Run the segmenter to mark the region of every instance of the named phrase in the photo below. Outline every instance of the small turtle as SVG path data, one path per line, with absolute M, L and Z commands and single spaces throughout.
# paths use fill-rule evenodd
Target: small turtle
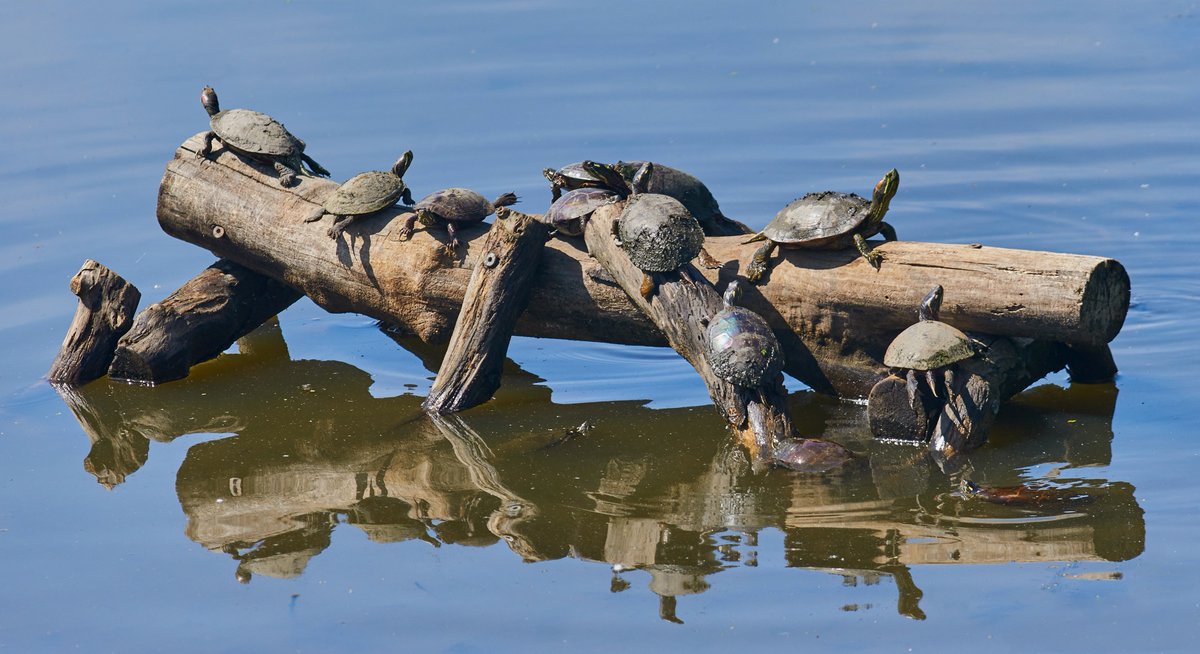
M 589 168 L 589 160 L 566 165 L 556 170 L 549 168 L 543 169 L 543 175 L 551 182 L 552 202 L 559 200 L 564 190 L 570 191 L 585 188 L 605 187 L 604 179 Z
M 919 321 L 902 331 L 887 348 L 883 360 L 897 375 L 905 377 L 911 406 L 916 411 L 920 402 L 918 394 L 920 382 L 917 372 L 923 372 L 924 380 L 934 397 L 939 397 L 939 391 L 949 398 L 954 380 L 952 365 L 976 355 L 975 343 L 963 332 L 937 319 L 943 297 L 943 288 L 938 284 L 925 296 L 918 311 Z
M 739 281 L 733 280 L 727 287 L 723 297 L 724 307 L 710 319 L 706 333 L 706 351 L 709 364 L 717 377 L 742 388 L 755 388 L 776 378 L 783 368 L 784 359 L 781 346 L 770 327 L 762 317 L 750 310 L 736 305 L 740 292 Z
M 582 236 L 584 225 L 593 212 L 600 207 L 620 200 L 623 196 L 603 188 L 580 188 L 569 191 L 553 202 L 545 216 L 545 220 L 558 232 L 568 236 Z
M 333 223 L 327 232 L 330 238 L 335 239 L 358 217 L 376 212 L 391 206 L 401 199 L 408 205 L 413 204 L 411 192 L 402 179 L 412 161 L 413 153 L 407 150 L 388 172 L 374 171 L 361 173 L 348 180 L 325 198 L 322 211 L 305 219 L 305 222 L 313 222 L 328 214 L 334 215 Z
M 655 163 L 653 177 L 646 192 L 668 195 L 680 201 L 699 222 L 706 235 L 742 235 L 751 231 L 743 224 L 727 217 L 721 212 L 718 202 L 703 182 L 687 172 L 661 164 Z M 633 177 L 646 161 L 621 161 L 614 165 L 626 179 L 632 181 Z
M 437 191 L 426 196 L 417 202 L 414 207 L 414 213 L 407 216 L 399 234 L 405 237 L 411 236 L 414 222 L 419 221 L 425 226 L 444 225 L 451 239 L 448 246 L 451 252 L 455 251 L 459 245 L 456 233 L 456 225 L 480 222 L 498 208 L 512 205 L 518 201 L 518 197 L 513 193 L 505 193 L 491 202 L 475 191 L 464 188 L 455 187 Z
M 284 125 L 267 115 L 259 112 L 245 109 L 220 110 L 217 94 L 211 87 L 205 86 L 201 94 L 202 105 L 210 117 L 211 130 L 205 134 L 200 156 L 207 157 L 211 151 L 213 139 L 218 139 L 230 150 L 258 161 L 273 165 L 280 177 L 280 184 L 285 187 L 293 187 L 297 182 L 296 177 L 303 169 L 304 163 L 314 175 L 328 177 L 330 173 L 305 153 L 305 143 L 287 131 Z
M 698 256 L 703 249 L 704 234 L 697 221 L 678 200 L 665 195 L 644 192 L 652 175 L 654 164 L 646 163 L 631 183 L 633 193 L 628 199 L 619 219 L 613 223 L 614 236 L 633 264 L 644 272 L 640 293 L 648 301 L 658 289 L 653 273 L 674 271 Z
M 883 258 L 882 254 L 871 249 L 865 239 L 879 233 L 887 240 L 897 240 L 894 228 L 882 220 L 898 188 L 899 172 L 893 168 L 876 184 L 871 201 L 857 195 L 829 191 L 808 194 L 786 205 L 763 230 L 745 243 L 767 240 L 767 244 L 756 250 L 745 272 L 747 278 L 757 283 L 770 267 L 769 258 L 776 247 L 820 249 L 842 249 L 854 245 L 875 269 L 879 269 Z

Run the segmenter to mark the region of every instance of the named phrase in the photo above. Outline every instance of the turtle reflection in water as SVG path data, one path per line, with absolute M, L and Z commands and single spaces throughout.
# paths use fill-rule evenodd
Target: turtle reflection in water
M 346 181 L 325 199 L 321 211 L 305 219 L 305 222 L 313 222 L 328 214 L 334 215 L 334 221 L 327 233 L 329 237 L 335 239 L 358 217 L 371 214 L 391 206 L 401 199 L 410 206 L 413 202 L 411 192 L 402 179 L 410 165 L 413 157 L 412 151 L 406 151 L 389 171 L 373 171 L 361 173 Z
M 745 273 L 750 281 L 757 283 L 770 268 L 769 258 L 776 247 L 812 249 L 842 249 L 854 246 L 877 271 L 881 265 L 884 255 L 871 249 L 865 239 L 880 232 L 888 241 L 896 240 L 895 229 L 882 220 L 898 188 L 899 172 L 892 168 L 875 186 L 871 201 L 857 195 L 830 191 L 808 194 L 786 205 L 763 230 L 745 243 L 767 240 L 766 244 L 755 251 Z
M 763 387 L 769 385 L 782 385 L 780 378 L 784 363 L 783 350 L 767 322 L 755 312 L 737 305 L 741 290 L 738 281 L 734 280 L 728 286 L 723 296 L 723 308 L 709 320 L 706 332 L 706 358 L 714 374 L 721 379 L 742 389 L 758 392 L 762 402 Z M 840 444 L 817 439 L 785 438 L 770 451 L 773 464 L 803 472 L 823 472 L 843 465 L 855 456 Z
M 266 114 L 252 110 L 242 109 L 221 110 L 216 92 L 211 86 L 205 86 L 201 94 L 202 105 L 210 117 L 210 131 L 205 134 L 199 156 L 206 157 L 210 154 L 213 140 L 218 139 L 231 151 L 273 166 L 279 175 L 280 184 L 285 187 L 291 187 L 297 184 L 296 176 L 302 171 L 305 163 L 313 174 L 327 178 L 330 173 L 305 153 L 305 143 L 287 131 L 283 124 Z

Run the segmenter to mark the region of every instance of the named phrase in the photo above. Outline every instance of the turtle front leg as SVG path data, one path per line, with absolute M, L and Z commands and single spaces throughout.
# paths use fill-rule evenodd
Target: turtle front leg
M 315 222 L 321 220 L 326 214 L 323 208 L 318 207 L 313 213 L 303 219 L 303 222 L 308 223 Z
M 723 264 L 712 256 L 706 249 L 702 247 L 698 256 L 699 261 L 704 268 L 711 269 L 720 269 Z
M 909 369 L 906 374 L 906 388 L 909 400 L 910 406 L 914 411 L 918 411 L 918 406 L 921 405 L 920 400 L 919 380 L 918 379 L 915 370 Z
M 657 291 L 657 284 L 652 274 L 644 271 L 643 280 L 639 290 L 642 297 L 648 301 L 654 296 Z
M 213 139 L 218 138 L 214 131 L 208 131 L 203 138 L 203 146 L 198 154 L 203 157 L 207 157 L 211 152 Z
M 417 219 L 417 213 L 410 213 L 405 215 L 402 223 L 398 230 L 397 235 L 404 240 L 408 240 L 413 233 L 415 223 Z
M 777 245 L 774 241 L 769 241 L 755 251 L 746 269 L 745 274 L 748 280 L 756 284 L 760 281 L 763 276 L 770 268 L 769 259 Z
M 401 195 L 401 199 L 405 205 L 411 206 L 415 204 L 410 189 L 406 187 L 403 191 Z
M 273 164 L 276 171 L 280 177 L 279 181 L 281 185 L 286 188 L 291 188 L 297 184 L 296 176 L 298 172 L 279 161 L 274 161 Z
M 349 216 L 335 215 L 333 223 L 327 231 L 327 235 L 332 239 L 337 239 L 353 221 L 354 216 Z
M 873 250 L 866 241 L 861 234 L 855 233 L 853 236 L 854 243 L 859 252 L 863 255 L 874 268 L 878 271 L 884 258 L 882 253 Z
M 886 241 L 894 241 L 898 240 L 894 227 L 884 221 L 878 224 L 878 233 L 884 237 Z
M 330 172 L 324 168 L 307 154 L 301 152 L 301 157 L 303 161 L 313 173 L 319 176 L 326 177 L 330 177 Z
M 451 254 L 456 254 L 460 243 L 457 237 L 456 230 L 452 222 L 447 221 L 446 224 L 446 229 L 450 239 L 450 241 L 447 247 Z

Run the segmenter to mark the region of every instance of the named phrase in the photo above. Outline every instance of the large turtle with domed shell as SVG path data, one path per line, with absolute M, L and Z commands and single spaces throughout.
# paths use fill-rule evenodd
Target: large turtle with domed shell
M 856 194 L 828 191 L 808 194 L 786 205 L 763 230 L 745 242 L 769 241 L 756 250 L 744 273 L 750 281 L 757 283 L 770 267 L 769 258 L 776 247 L 816 249 L 842 249 L 854 246 L 877 271 L 881 265 L 884 255 L 871 249 L 865 239 L 879 233 L 888 241 L 896 240 L 895 229 L 882 220 L 898 188 L 899 172 L 893 168 L 876 184 L 870 201 Z

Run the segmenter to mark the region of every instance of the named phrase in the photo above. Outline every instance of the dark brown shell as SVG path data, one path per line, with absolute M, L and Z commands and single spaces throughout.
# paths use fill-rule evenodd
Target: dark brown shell
M 453 187 L 434 192 L 426 196 L 416 203 L 415 208 L 433 213 L 439 219 L 450 222 L 468 223 L 481 221 L 494 211 L 494 206 L 482 195 L 470 189 L 457 187 Z
M 790 203 L 778 212 L 776 217 L 762 230 L 761 235 L 777 243 L 792 244 L 816 243 L 852 234 L 869 216 L 870 201 L 856 194 L 827 191 L 818 193 L 810 193 Z
M 607 204 L 611 204 L 619 199 L 618 195 L 608 190 L 597 188 L 582 188 L 570 191 L 552 204 L 546 214 L 546 220 L 559 231 L 569 236 L 578 236 L 582 234 L 582 220 L 593 213 L 596 209 Z
M 678 200 L 664 195 L 645 193 L 630 198 L 618 222 L 618 235 L 624 249 L 632 261 L 639 269 L 649 272 L 662 272 L 674 270 L 698 255 L 704 244 L 704 233 L 696 220 Z

